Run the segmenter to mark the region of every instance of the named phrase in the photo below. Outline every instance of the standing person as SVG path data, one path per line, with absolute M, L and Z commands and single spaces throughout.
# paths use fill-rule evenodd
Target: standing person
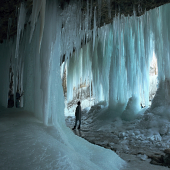
M 80 129 L 81 121 L 81 108 L 80 104 L 81 104 L 79 100 L 77 104 L 79 106 L 76 107 L 75 116 L 75 125 L 73 129 L 74 130 L 75 129 L 77 125 L 77 121 L 79 121 L 79 124 L 78 129 Z

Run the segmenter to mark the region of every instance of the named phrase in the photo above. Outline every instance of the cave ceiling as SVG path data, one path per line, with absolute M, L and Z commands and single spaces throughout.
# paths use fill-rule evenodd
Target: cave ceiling
M 100 27 L 104 25 L 104 24 L 108 24 L 112 22 L 114 16 L 118 14 L 118 13 L 123 14 L 126 16 L 131 15 L 129 16 L 133 15 L 133 13 L 134 9 L 136 11 L 136 15 L 139 16 L 143 14 L 144 12 L 154 8 L 170 2 L 170 0 L 110 0 L 110 4 L 108 4 L 108 0 L 92 0 L 92 6 L 93 14 L 96 6 L 96 11 L 98 14 L 99 10 L 101 10 L 101 17 L 100 21 L 97 21 L 97 26 Z M 32 0 L 1 0 L 0 11 L 0 43 L 9 38 L 11 38 L 15 36 L 17 32 L 17 21 L 20 4 L 24 1 L 27 9 L 27 19 L 26 23 L 28 24 L 29 23 L 29 19 L 32 9 L 32 4 L 33 4 Z M 60 8 L 64 9 L 70 2 L 71 4 L 70 0 L 62 1 L 64 0 L 59 0 L 59 4 Z M 81 5 L 82 3 L 81 8 L 82 12 L 85 12 L 87 7 L 87 0 L 82 0 Z M 98 3 L 100 2 L 101 4 L 101 9 L 99 8 Z M 111 13 L 108 12 L 108 8 L 109 6 L 111 10 Z M 89 3 L 91 3 L 91 0 L 89 0 Z

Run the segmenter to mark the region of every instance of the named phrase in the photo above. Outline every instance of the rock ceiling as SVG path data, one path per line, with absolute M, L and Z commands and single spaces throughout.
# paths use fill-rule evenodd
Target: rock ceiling
M 98 7 L 98 2 L 102 3 L 101 4 L 101 18 L 100 22 L 101 23 L 97 22 L 97 26 L 99 27 L 105 24 L 111 23 L 114 16 L 119 13 L 125 15 L 125 16 L 129 15 L 133 15 L 133 10 L 135 9 L 137 16 L 141 16 L 144 12 L 154 8 L 170 2 L 170 0 L 110 0 L 110 4 L 108 4 L 108 1 L 104 0 L 92 0 L 93 9 L 93 11 L 96 6 L 96 8 L 97 13 L 100 9 Z M 1 0 L 0 9 L 0 43 L 2 43 L 5 39 L 14 37 L 15 34 L 16 36 L 17 30 L 17 24 L 18 10 L 20 6 L 21 2 L 25 2 L 27 10 L 27 21 L 31 13 L 32 7 L 32 0 Z M 63 10 L 66 5 L 70 3 L 70 0 L 59 0 L 60 6 Z M 82 0 L 82 12 L 87 10 L 86 9 L 87 5 L 87 0 Z M 108 10 L 108 6 L 109 6 L 111 10 L 111 14 L 109 17 Z M 91 0 L 88 1 L 91 2 Z

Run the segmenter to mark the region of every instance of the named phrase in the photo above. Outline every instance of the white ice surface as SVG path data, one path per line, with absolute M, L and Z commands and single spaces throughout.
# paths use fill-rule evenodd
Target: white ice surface
M 39 121 L 28 113 L 20 109 L 0 109 L 0 121 L 1 119 L 0 128 L 0 169 L 3 170 L 24 169 L 27 170 L 36 170 L 40 169 L 47 170 L 55 170 L 53 169 L 61 170 L 70 170 L 109 169 L 119 169 L 122 165 L 123 161 L 113 152 L 92 144 L 74 135 L 72 131 L 65 127 L 63 132 L 58 126 L 58 129 L 52 126 L 47 127 L 43 125 L 43 123 Z
M 81 136 L 91 142 L 101 146 L 115 150 L 117 154 L 128 162 L 128 167 L 125 168 L 128 170 L 144 170 L 144 169 L 148 170 L 152 169 L 153 170 L 158 170 L 169 169 L 165 167 L 150 164 L 150 159 L 148 159 L 148 156 L 157 154 L 160 155 L 164 155 L 163 150 L 169 148 L 170 148 L 170 121 L 165 117 L 159 115 L 155 115 L 152 113 L 147 112 L 143 113 L 147 110 L 144 108 L 140 110 L 140 114 L 137 115 L 136 119 L 129 121 L 125 121 L 118 117 L 109 117 L 108 109 L 101 103 L 94 106 L 92 106 L 90 110 L 82 110 L 82 121 L 81 130 L 82 128 L 81 134 L 74 132 L 79 136 Z M 74 117 L 70 116 L 66 118 L 66 123 L 68 127 L 72 128 L 74 125 Z

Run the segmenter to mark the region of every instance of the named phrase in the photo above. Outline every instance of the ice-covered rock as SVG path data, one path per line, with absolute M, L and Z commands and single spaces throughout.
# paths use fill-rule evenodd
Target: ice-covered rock
M 118 138 L 123 138 L 127 135 L 126 134 L 125 132 L 120 132 L 118 136 L 120 137 Z
M 166 123 L 165 125 L 161 126 L 159 130 L 160 135 L 166 135 L 168 133 L 169 127 Z
M 142 155 L 143 154 L 139 154 L 136 156 L 142 160 L 143 161 L 147 161 L 145 160 L 149 157 L 148 156 L 144 154 Z

